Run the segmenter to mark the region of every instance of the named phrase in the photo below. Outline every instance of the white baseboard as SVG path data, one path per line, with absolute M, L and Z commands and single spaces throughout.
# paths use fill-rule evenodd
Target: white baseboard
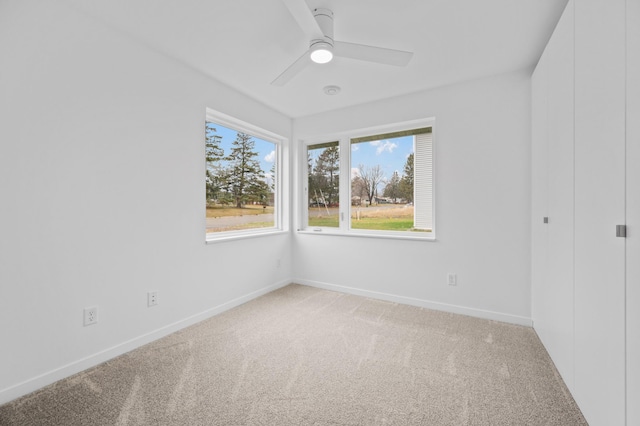
M 291 283 L 290 278 L 265 287 L 212 308 L 124 342 L 79 360 L 73 362 L 0 391 L 0 405 L 6 403 L 68 377 L 100 364 L 111 359 L 180 330 L 226 311 Z
M 293 282 L 308 286 L 366 297 L 420 307 L 452 313 L 459 314 L 524 326 L 532 327 L 532 322 L 531 318 L 496 312 L 437 302 L 385 293 L 338 285 L 303 279 L 294 279 Z

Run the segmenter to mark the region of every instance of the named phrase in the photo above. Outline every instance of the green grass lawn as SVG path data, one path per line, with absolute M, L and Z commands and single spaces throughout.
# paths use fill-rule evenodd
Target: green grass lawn
M 380 230 L 399 231 L 431 232 L 429 231 L 413 230 L 413 218 L 392 218 L 371 217 L 367 218 L 361 218 L 359 221 L 352 217 L 351 228 L 354 229 Z M 337 216 L 323 217 L 309 217 L 309 227 L 339 227 L 339 222 Z
M 339 227 L 339 223 L 338 216 L 325 216 L 321 217 L 309 217 L 308 222 L 309 227 Z
M 386 230 L 397 231 L 410 231 L 413 227 L 413 218 L 408 219 L 406 218 L 390 218 L 366 217 L 359 220 L 352 219 L 351 224 L 352 229 Z

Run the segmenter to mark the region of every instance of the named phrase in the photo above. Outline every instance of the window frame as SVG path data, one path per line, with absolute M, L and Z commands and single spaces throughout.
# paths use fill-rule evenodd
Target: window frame
M 210 122 L 227 128 L 237 132 L 241 132 L 274 144 L 275 148 L 276 162 L 276 178 L 274 192 L 274 226 L 266 228 L 253 228 L 241 230 L 237 230 L 214 232 L 206 232 L 206 214 L 205 217 L 205 242 L 206 244 L 224 241 L 258 237 L 263 236 L 286 233 L 287 231 L 284 220 L 283 197 L 284 187 L 283 183 L 284 169 L 283 153 L 287 138 L 250 123 L 212 109 L 207 107 L 206 109 L 205 122 Z M 207 166 L 206 155 L 203 155 L 204 159 L 205 170 Z
M 344 213 L 341 198 L 343 187 L 343 183 L 344 179 L 343 174 L 343 167 L 342 163 L 343 159 L 342 155 L 343 147 L 343 141 L 338 137 L 331 139 L 322 138 L 303 142 L 302 154 L 304 158 L 303 163 L 303 168 L 304 182 L 302 186 L 303 196 L 302 220 L 301 224 L 306 224 L 306 228 L 312 228 L 318 230 L 314 232 L 320 232 L 325 229 L 334 231 L 341 229 L 343 220 L 340 219 Z M 338 214 L 339 218 L 339 227 L 309 227 L 308 224 L 309 219 L 308 212 L 309 199 L 308 186 L 309 178 L 307 164 L 307 155 L 309 147 L 312 146 L 333 143 L 338 142 L 340 164 L 339 171 L 339 188 L 338 193 L 339 205 Z
M 300 142 L 301 149 L 300 162 L 300 182 L 302 182 L 300 194 L 300 225 L 297 232 L 301 234 L 352 236 L 356 237 L 402 239 L 409 240 L 436 241 L 436 161 L 437 131 L 434 117 L 351 130 L 342 132 L 304 138 Z M 432 228 L 431 232 L 393 231 L 356 229 L 351 227 L 351 156 L 351 140 L 368 136 L 412 130 L 430 126 L 432 141 L 432 193 L 431 202 Z M 308 222 L 308 185 L 307 152 L 309 146 L 325 143 L 332 141 L 339 141 L 340 158 L 339 227 L 309 227 Z

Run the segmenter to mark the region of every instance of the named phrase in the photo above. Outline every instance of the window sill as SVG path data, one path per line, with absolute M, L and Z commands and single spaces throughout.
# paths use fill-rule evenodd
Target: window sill
M 390 239 L 404 240 L 425 241 L 435 242 L 436 240 L 435 233 L 432 232 L 415 234 L 407 232 L 391 232 L 375 231 L 351 230 L 347 232 L 335 229 L 323 228 L 308 228 L 296 231 L 298 234 L 309 235 L 322 235 L 333 236 L 354 237 L 367 238 Z
M 206 234 L 205 244 L 213 244 L 221 242 L 252 238 L 287 234 L 288 230 L 270 228 L 270 229 L 261 230 L 241 231 L 235 232 L 231 231 L 222 233 L 210 233 Z

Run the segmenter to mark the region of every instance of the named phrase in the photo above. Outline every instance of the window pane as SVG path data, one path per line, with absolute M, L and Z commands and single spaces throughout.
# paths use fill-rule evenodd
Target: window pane
M 246 133 L 231 129 L 207 120 L 206 127 L 206 233 L 242 230 L 247 229 L 275 227 L 275 202 L 277 145 Z
M 340 156 L 338 141 L 307 146 L 308 194 L 308 227 L 339 227 L 339 192 Z
M 425 128 L 388 134 L 369 136 L 351 139 L 351 228 L 390 231 L 432 231 L 432 138 L 431 128 Z

